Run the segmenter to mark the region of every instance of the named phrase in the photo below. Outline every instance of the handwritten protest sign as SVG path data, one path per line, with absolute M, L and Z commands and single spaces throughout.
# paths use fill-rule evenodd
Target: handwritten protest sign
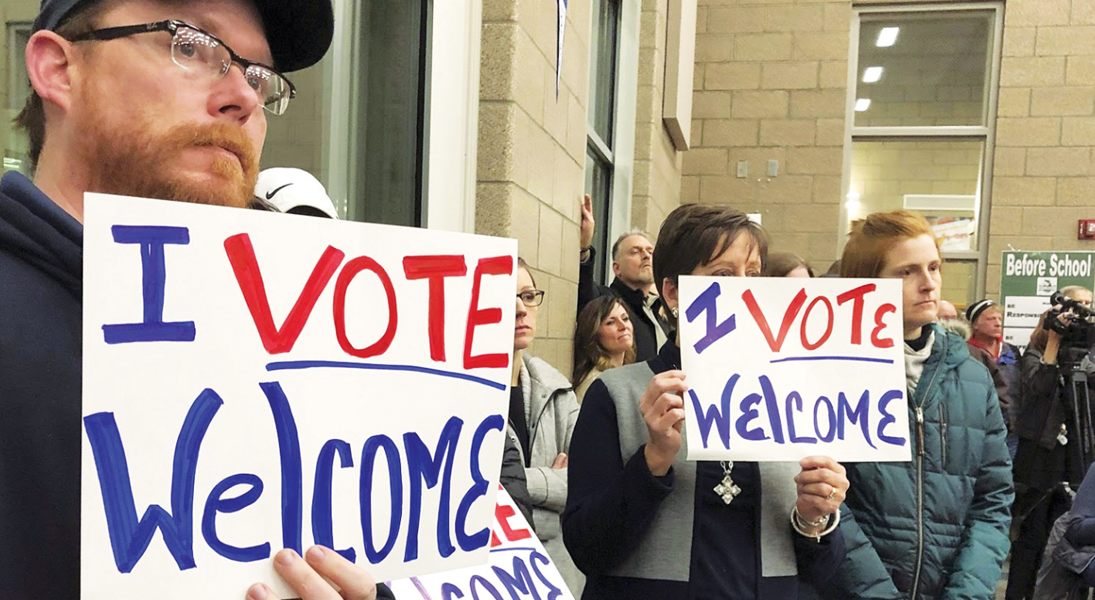
M 513 332 L 515 242 L 510 240 L 129 198 L 87 195 L 85 233 L 82 527 L 82 598 L 243 598 L 249 584 L 265 580 L 283 597 L 294 596 L 273 572 L 272 557 L 282 546 L 301 551 L 316 543 L 332 547 L 382 580 L 481 564 L 487 561 L 505 423 Z
M 487 565 L 391 582 L 390 587 L 399 600 L 453 600 L 463 598 L 502 600 L 521 598 L 549 600 L 574 600 L 572 596 L 544 548 L 508 493 L 499 488 L 496 500 L 495 522 L 491 537 L 490 560 Z
M 901 283 L 895 280 L 770 278 L 720 278 L 680 277 L 680 316 L 682 363 L 690 389 L 684 399 L 688 458 L 695 460 L 793 461 L 809 455 L 828 455 L 839 461 L 906 461 L 911 460 L 902 338 Z

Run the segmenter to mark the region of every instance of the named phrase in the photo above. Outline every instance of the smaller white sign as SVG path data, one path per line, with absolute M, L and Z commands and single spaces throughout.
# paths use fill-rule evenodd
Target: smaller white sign
M 500 599 L 505 598 L 524 598 L 560 600 L 574 600 L 547 552 L 507 492 L 500 485 L 496 497 L 495 522 L 491 533 L 489 564 L 389 582 L 394 595 L 401 600 L 446 600 L 462 598 Z
M 1003 331 L 1004 340 L 1008 345 L 1022 349 L 1029 344 L 1031 336 L 1035 330 L 1034 328 L 1004 328 Z
M 1010 296 L 1005 299 L 1004 314 L 1004 324 L 1006 329 L 1023 328 L 1032 329 L 1036 327 L 1042 314 L 1051 307 L 1049 300 L 1048 296 Z
M 891 279 L 818 279 L 706 277 L 680 277 L 680 322 L 682 361 L 689 390 L 684 400 L 687 447 L 689 460 L 796 461 L 809 455 L 827 455 L 839 461 L 911 461 L 904 355 L 900 281 Z

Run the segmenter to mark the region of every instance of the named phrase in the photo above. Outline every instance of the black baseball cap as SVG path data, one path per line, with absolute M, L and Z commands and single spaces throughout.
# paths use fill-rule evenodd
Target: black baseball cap
M 334 20 L 331 0 L 253 0 L 260 15 L 265 33 L 274 61 L 274 67 L 281 71 L 290 72 L 306 68 L 319 62 L 327 52 L 333 38 Z M 34 30 L 54 30 L 76 9 L 100 0 L 42 0 L 39 13 L 34 22 Z

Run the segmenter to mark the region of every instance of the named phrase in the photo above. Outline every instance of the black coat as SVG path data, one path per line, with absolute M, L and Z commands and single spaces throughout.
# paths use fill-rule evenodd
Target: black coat
M 1058 365 L 1048 365 L 1042 362 L 1043 353 L 1029 347 L 1020 360 L 1020 387 L 1013 410 L 1014 433 L 1019 437 L 1019 447 L 1015 458 L 1014 473 L 1016 483 L 1023 484 L 1039 489 L 1048 489 L 1067 478 L 1076 481 L 1083 477 L 1082 465 L 1072 465 L 1067 450 L 1072 446 L 1062 446 L 1057 439 L 1064 422 L 1068 427 L 1070 440 L 1078 439 L 1072 431 L 1073 427 L 1066 422 L 1068 418 L 1065 404 L 1064 385 Z M 1089 378 L 1089 387 L 1095 385 L 1095 366 L 1086 360 L 1084 366 Z M 1069 469 L 1075 470 L 1070 477 Z
M 517 505 L 528 523 L 530 528 L 534 529 L 532 513 L 532 502 L 528 491 L 525 470 L 521 453 L 511 437 L 507 435 L 505 439 L 505 444 L 500 476 L 500 483 Z
M 0 408 L 0 535 L 5 549 L 0 554 L 0 597 L 22 600 L 79 598 L 79 571 L 81 444 L 81 423 L 82 226 L 20 175 L 8 172 L 0 183 Z
M 633 290 L 617 278 L 608 287 L 594 282 L 593 268 L 596 258 L 595 250 L 591 249 L 590 257 L 587 261 L 580 263 L 577 314 L 591 301 L 602 296 L 613 295 L 620 298 L 628 312 L 634 328 L 634 338 L 636 354 L 635 362 L 642 362 L 654 358 L 659 351 L 655 327 L 662 326 L 651 320 L 643 308 L 645 298 L 642 290 Z M 660 297 L 654 304 L 654 312 L 663 311 L 668 314 Z M 671 337 L 672 331 L 666 331 L 667 337 Z

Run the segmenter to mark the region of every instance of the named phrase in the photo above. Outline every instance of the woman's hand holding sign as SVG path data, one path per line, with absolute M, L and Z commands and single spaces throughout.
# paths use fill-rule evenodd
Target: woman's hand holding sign
M 640 408 L 647 426 L 649 439 L 644 452 L 647 463 L 651 473 L 657 476 L 665 475 L 674 462 L 678 451 L 683 443 L 681 433 L 685 415 L 683 397 L 689 387 L 684 383 L 685 373 L 680 370 L 671 370 L 656 375 L 651 382 L 640 400 Z
M 798 515 L 792 515 L 792 520 L 798 519 L 798 525 L 802 526 L 804 535 L 816 536 L 831 523 L 825 519 L 838 512 L 840 505 L 846 497 L 849 486 L 845 467 L 828 456 L 811 456 L 801 459 L 800 464 L 802 470 L 795 478 L 798 496 L 795 510 Z
M 290 549 L 283 549 L 276 556 L 274 562 L 276 571 L 294 590 L 302 600 L 377 600 L 377 589 L 375 581 L 366 571 L 356 566 L 335 552 L 320 546 L 314 546 L 305 553 L 306 558 L 302 558 Z M 247 600 L 277 600 L 277 597 L 270 588 L 258 582 L 248 590 Z

